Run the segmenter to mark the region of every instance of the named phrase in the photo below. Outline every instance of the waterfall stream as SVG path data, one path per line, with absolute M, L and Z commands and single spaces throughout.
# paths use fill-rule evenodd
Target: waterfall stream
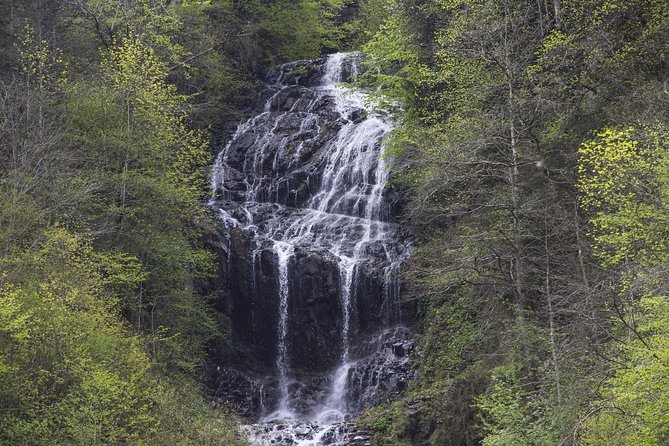
M 274 350 L 274 371 L 269 378 L 250 386 L 260 389 L 259 424 L 245 428 L 253 445 L 349 445 L 345 421 L 369 405 L 380 387 L 400 386 L 394 373 L 408 363 L 405 345 L 409 336 L 400 323 L 398 269 L 410 252 L 397 224 L 391 222 L 392 204 L 388 195 L 384 140 L 392 125 L 388 117 L 368 109 L 365 94 L 340 85 L 359 72 L 359 54 L 337 53 L 319 61 L 301 61 L 286 65 L 268 75 L 268 98 L 257 114 L 240 126 L 217 157 L 212 172 L 212 194 L 210 206 L 218 211 L 227 240 L 228 281 L 235 281 L 239 296 L 232 298 L 240 314 L 233 322 L 240 326 L 239 335 L 261 357 Z M 251 264 L 250 286 L 245 286 L 243 261 Z M 276 327 L 272 335 L 257 320 Z M 273 282 L 274 294 L 263 290 Z M 245 317 L 253 322 L 242 326 Z M 274 301 L 273 315 L 268 301 Z M 267 395 L 266 387 L 275 389 Z

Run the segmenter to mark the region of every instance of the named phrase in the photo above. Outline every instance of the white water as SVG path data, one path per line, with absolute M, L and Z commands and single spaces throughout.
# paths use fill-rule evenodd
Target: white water
M 240 228 L 253 234 L 257 246 L 270 243 L 276 260 L 278 279 L 278 308 L 276 373 L 279 384 L 278 406 L 263 418 L 266 424 L 246 428 L 252 444 L 320 445 L 326 435 L 330 438 L 328 444 L 337 445 L 343 436 L 340 424 L 348 415 L 346 393 L 349 374 L 356 362 L 350 358 L 352 322 L 357 271 L 364 264 L 383 264 L 384 290 L 389 309 L 394 306 L 398 284 L 396 273 L 405 255 L 395 249 L 397 227 L 388 222 L 389 211 L 384 201 L 388 172 L 384 157 L 383 139 L 391 127 L 387 118 L 373 113 L 365 104 L 366 95 L 341 86 L 347 62 L 356 72 L 357 56 L 341 53 L 328 56 L 320 86 L 312 88 L 313 95 L 302 96 L 283 114 L 273 111 L 273 103 L 287 86 L 283 85 L 284 73 L 279 76 L 274 86 L 277 90 L 268 101 L 261 113 L 239 126 L 232 138 L 216 159 L 212 176 L 212 205 L 218 192 L 224 200 L 232 194 L 227 184 L 237 177 L 229 165 L 231 145 L 239 139 L 252 137 L 243 161 L 244 201 L 241 214 L 235 216 L 221 209 L 220 216 L 227 227 Z M 339 272 L 342 328 L 341 363 L 333 372 L 327 396 L 319 406 L 313 408 L 307 421 L 291 407 L 291 382 L 289 321 L 290 309 L 290 268 L 291 260 L 298 249 L 327 251 L 336 263 Z M 362 119 L 348 119 L 327 145 L 318 188 L 299 210 L 294 209 L 260 225 L 255 221 L 264 203 L 275 203 L 281 207 L 288 206 L 291 195 L 281 199 L 281 189 L 288 186 L 288 179 L 279 176 L 277 168 L 282 160 L 292 157 L 289 165 L 298 167 L 305 144 L 317 138 L 320 131 L 316 112 L 310 112 L 322 100 L 334 100 L 334 108 L 342 118 L 364 109 L 368 115 Z M 297 110 L 307 110 L 297 136 L 282 133 L 283 121 Z M 290 430 L 277 430 L 276 421 L 295 423 Z M 373 246 L 380 246 L 385 259 L 377 259 L 379 250 L 368 252 Z M 256 131 L 260 123 L 272 123 L 266 131 Z M 256 248 L 252 255 L 255 281 L 255 263 L 260 248 Z M 282 443 L 269 443 L 279 438 Z
M 274 418 L 295 418 L 290 410 L 288 396 L 288 352 L 286 340 L 288 333 L 288 309 L 289 287 L 288 267 L 290 259 L 294 252 L 294 246 L 285 242 L 277 241 L 274 245 L 274 249 L 277 255 L 279 275 L 279 304 L 278 345 L 277 368 L 279 372 L 280 395 L 279 406 Z

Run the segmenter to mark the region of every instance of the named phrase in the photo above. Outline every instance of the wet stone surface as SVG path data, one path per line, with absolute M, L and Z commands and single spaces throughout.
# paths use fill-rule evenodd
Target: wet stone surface
M 393 219 L 398 200 L 387 184 L 389 169 L 383 142 L 392 125 L 388 117 L 369 110 L 365 95 L 340 86 L 358 72 L 361 58 L 354 54 L 337 54 L 313 61 L 298 61 L 269 72 L 265 90 L 253 116 L 241 125 L 222 148 L 211 171 L 212 193 L 209 206 L 219 219 L 218 233 L 208 241 L 221 258 L 217 277 L 209 287 L 217 308 L 230 322 L 232 345 L 214 350 L 215 363 L 211 365 L 210 386 L 219 400 L 235 406 L 241 415 L 258 423 L 243 428 L 253 445 L 367 445 L 372 441 L 349 421 L 369 406 L 398 397 L 414 376 L 411 365 L 412 335 L 403 325 L 407 309 L 401 303 L 399 270 L 410 252 L 407 234 Z
M 314 446 L 318 445 L 329 446 L 370 446 L 374 444 L 370 434 L 361 429 L 358 425 L 348 422 L 343 422 L 325 426 L 314 423 L 302 422 L 291 423 L 281 422 L 272 422 L 261 425 L 247 426 L 242 427 L 242 432 L 250 438 L 251 444 L 259 446 Z

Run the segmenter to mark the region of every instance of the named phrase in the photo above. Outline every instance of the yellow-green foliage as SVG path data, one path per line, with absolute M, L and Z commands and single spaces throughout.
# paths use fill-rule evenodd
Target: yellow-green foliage
M 627 302 L 624 314 L 618 314 L 625 324 L 618 324 L 621 341 L 610 352 L 615 358 L 613 377 L 604 381 L 602 399 L 591 408 L 593 415 L 585 420 L 583 431 L 583 444 L 591 446 L 618 445 L 660 446 L 665 444 L 669 430 L 669 380 L 669 299 L 663 296 L 653 297 L 657 290 L 663 288 L 665 281 L 662 271 L 669 258 L 667 240 L 669 229 L 669 216 L 666 206 L 669 189 L 669 158 L 666 143 L 666 133 L 661 129 L 608 128 L 599 132 L 596 138 L 583 144 L 580 149 L 581 163 L 579 167 L 581 196 L 581 204 L 591 215 L 594 245 L 600 261 L 605 266 L 619 268 L 623 287 L 618 291 L 633 297 L 640 295 L 646 296 L 638 301 Z
M 29 87 L 35 87 L 36 93 L 43 94 L 47 91 L 52 91 L 59 83 L 64 81 L 64 76 L 67 72 L 64 68 L 65 63 L 60 51 L 50 49 L 48 41 L 36 37 L 34 31 L 30 26 L 26 25 L 23 30 L 21 39 L 18 43 L 18 53 L 21 63 L 20 70 L 25 80 Z
M 78 172 L 80 182 L 89 185 L 90 193 L 76 196 L 79 202 L 72 220 L 106 228 L 96 242 L 101 246 L 110 246 L 141 259 L 147 274 L 140 291 L 134 290 L 123 299 L 137 329 L 150 328 L 153 342 L 151 352 L 165 363 L 192 372 L 204 354 L 204 343 L 218 332 L 205 300 L 192 291 L 194 280 L 207 276 L 214 264 L 214 255 L 201 249 L 194 225 L 207 221 L 202 203 L 206 189 L 202 168 L 209 161 L 208 140 L 202 132 L 189 128 L 187 121 L 189 109 L 187 98 L 168 82 L 168 68 L 152 48 L 135 38 L 125 38 L 111 50 L 101 70 L 102 82 L 78 81 L 70 86 L 66 112 L 71 130 L 68 134 L 68 143 L 87 153 L 89 161 Z M 72 189 L 72 180 L 66 179 L 63 190 Z
M 405 401 L 398 401 L 391 404 L 375 407 L 366 411 L 361 417 L 361 421 L 373 434 L 378 446 L 409 446 L 406 431 L 410 424 Z
M 633 334 L 630 342 L 620 345 L 615 360 L 625 366 L 616 369 L 614 376 L 606 382 L 603 391 L 603 400 L 594 416 L 586 420 L 583 437 L 583 444 L 587 446 L 660 446 L 666 444 L 669 431 L 669 355 L 669 298 L 662 296 L 642 299 L 639 310 L 637 333 Z
M 482 442 L 482 446 L 552 446 L 560 442 L 559 436 L 560 432 L 555 415 L 547 413 L 537 392 L 533 392 L 531 383 L 526 382 L 518 362 L 513 358 L 504 365 L 496 368 L 491 373 L 491 384 L 489 390 L 478 399 L 477 406 L 481 414 L 481 426 L 486 435 Z
M 608 128 L 599 132 L 594 139 L 584 143 L 580 148 L 579 185 L 581 192 L 581 205 L 590 212 L 595 246 L 600 259 L 606 267 L 628 262 L 647 266 L 669 258 L 669 214 L 666 208 L 666 199 L 669 195 L 669 156 L 664 135 L 656 132 L 646 132 L 645 142 L 638 141 L 643 135 L 631 128 L 622 129 Z
M 415 42 L 415 34 L 407 17 L 399 13 L 400 7 L 397 1 L 391 0 L 384 5 L 385 17 L 378 25 L 378 29 L 370 40 L 363 48 L 364 52 L 370 57 L 368 63 L 373 69 L 364 74 L 364 80 L 383 90 L 381 94 L 373 96 L 379 103 L 383 107 L 402 105 L 412 103 L 418 98 L 418 91 L 421 85 L 428 82 L 431 77 L 431 72 L 421 59 L 422 50 Z
M 194 380 L 194 370 L 204 357 L 204 344 L 218 332 L 206 299 L 194 291 L 195 281 L 210 274 L 214 256 L 199 245 L 199 224 L 207 221 L 202 204 L 205 188 L 202 166 L 209 160 L 207 137 L 189 125 L 190 100 L 168 81 L 168 62 L 186 54 L 155 31 L 173 32 L 175 22 L 158 2 L 110 2 L 90 1 L 65 3 L 59 12 L 81 7 L 110 27 L 102 27 L 106 45 L 98 51 L 102 58 L 87 62 L 86 75 L 65 71 L 66 66 L 82 62 L 58 50 L 28 26 L 18 47 L 21 63 L 10 84 L 0 80 L 0 253 L 0 444 L 23 445 L 238 445 L 235 417 L 211 409 Z M 74 19 L 71 30 L 83 30 L 92 16 L 87 13 Z M 151 6 L 153 17 L 132 14 Z
M 175 444 L 220 444 L 225 439 L 234 438 L 234 430 L 222 416 L 220 422 L 207 413 L 205 402 L 193 403 L 180 417 L 170 413 L 184 396 L 157 380 L 151 373 L 152 364 L 144 349 L 144 341 L 140 336 L 131 334 L 120 318 L 116 289 L 136 286 L 143 278 L 136 259 L 96 254 L 89 244 L 60 228 L 45 232 L 39 246 L 0 259 L 4 276 L 0 278 L 0 439 L 3 444 L 56 445 Z M 211 426 L 181 426 L 183 433 L 173 428 L 172 423 L 183 423 L 182 419 L 191 417 L 198 424 L 209 418 Z M 198 403 L 202 417 L 193 416 L 193 409 Z M 212 432 L 198 432 L 190 429 L 210 427 Z
M 118 101 L 123 103 L 123 110 L 127 125 L 125 129 L 128 145 L 126 149 L 139 151 L 136 156 L 155 157 L 158 162 L 166 162 L 165 171 L 166 178 L 182 189 L 179 194 L 185 197 L 199 198 L 203 185 L 203 176 L 199 168 L 208 161 L 207 146 L 208 142 L 201 133 L 187 128 L 186 124 L 187 110 L 187 98 L 177 92 L 175 86 L 167 83 L 168 71 L 166 65 L 161 62 L 153 49 L 132 38 L 125 38 L 120 46 L 112 49 L 108 69 L 108 75 Z
M 348 36 L 351 41 L 347 43 L 355 48 L 357 48 L 369 42 L 380 29 L 384 22 L 391 16 L 393 8 L 397 7 L 395 0 L 360 0 L 358 3 L 360 10 L 358 15 L 352 23 L 345 25 L 349 34 Z
M 166 6 L 164 2 L 152 0 L 131 0 L 123 2 L 112 0 L 79 0 L 65 5 L 64 8 L 70 8 L 72 16 L 72 33 L 80 33 L 90 40 L 97 41 L 107 48 L 112 48 L 121 44 L 124 38 L 133 37 L 141 39 L 144 44 L 157 48 L 163 55 L 175 62 L 180 60 L 189 53 L 179 42 L 177 38 L 182 23 L 180 15 L 184 11 L 195 13 L 206 7 L 209 2 L 178 1 Z

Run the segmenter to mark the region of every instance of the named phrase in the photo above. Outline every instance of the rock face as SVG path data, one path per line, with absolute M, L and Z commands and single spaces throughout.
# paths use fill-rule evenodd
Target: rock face
M 219 154 L 211 171 L 212 195 L 209 205 L 220 218 L 218 238 L 211 243 L 219 250 L 221 261 L 216 287 L 223 291 L 215 305 L 231 320 L 233 344 L 231 351 L 220 355 L 215 387 L 219 398 L 236 403 L 242 414 L 251 419 L 294 421 L 290 435 L 300 438 L 313 437 L 308 444 L 366 444 L 362 443 L 313 442 L 330 432 L 344 429 L 344 420 L 404 389 L 411 377 L 409 354 L 412 348 L 411 333 L 401 325 L 404 317 L 399 301 L 399 268 L 411 251 L 401 228 L 392 221 L 396 200 L 386 184 L 388 174 L 383 143 L 391 124 L 387 117 L 370 112 L 365 105 L 365 95 L 339 86 L 358 71 L 359 55 L 337 53 L 321 60 L 292 62 L 268 74 L 265 93 L 253 117 L 241 125 Z M 284 432 L 274 424 L 253 432 Z

